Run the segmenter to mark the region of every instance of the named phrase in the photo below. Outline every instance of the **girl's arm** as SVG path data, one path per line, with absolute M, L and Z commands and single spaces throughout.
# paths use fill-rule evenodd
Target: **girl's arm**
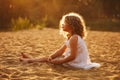
M 66 48 L 66 45 L 65 44 L 53 54 L 48 57 L 36 58 L 27 58 L 29 57 L 25 58 L 27 56 L 22 54 L 22 56 L 26 56 L 21 58 L 20 57 L 20 61 L 31 62 L 49 62 L 53 59 L 57 57 L 62 55 Z
M 77 47 L 78 37 L 79 36 L 75 35 L 71 37 L 70 41 L 69 45 L 70 44 L 71 53 L 70 54 L 67 58 L 65 58 L 58 60 L 52 60 L 51 63 L 56 64 L 60 64 L 68 62 L 74 60 L 76 56 L 77 52 Z
M 65 43 L 62 47 L 55 51 L 55 53 L 50 55 L 49 58 L 53 59 L 57 57 L 62 55 L 66 48 L 66 47 Z

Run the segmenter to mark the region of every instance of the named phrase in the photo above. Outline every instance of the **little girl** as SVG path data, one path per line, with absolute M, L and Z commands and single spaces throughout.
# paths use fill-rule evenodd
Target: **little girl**
M 77 68 L 89 69 L 95 67 L 100 67 L 100 64 L 96 63 L 92 63 L 90 59 L 86 45 L 84 41 L 86 31 L 85 33 L 85 27 L 86 27 L 82 17 L 78 14 L 74 13 L 70 13 L 65 15 L 64 15 L 61 20 L 60 23 L 60 31 L 67 39 L 64 45 L 53 54 L 49 55 L 51 56 L 45 57 L 44 57 L 37 59 L 30 58 L 30 57 L 24 54 L 21 55 L 23 56 L 19 59 L 22 61 L 29 62 L 47 62 L 55 64 L 61 64 L 65 66 Z

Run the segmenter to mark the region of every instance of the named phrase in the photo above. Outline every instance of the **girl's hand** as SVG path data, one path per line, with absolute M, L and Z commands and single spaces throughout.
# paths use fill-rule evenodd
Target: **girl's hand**
M 50 55 L 47 60 L 49 63 L 52 59 L 52 57 Z
M 62 64 L 63 63 L 62 60 L 51 60 L 50 62 L 54 64 Z

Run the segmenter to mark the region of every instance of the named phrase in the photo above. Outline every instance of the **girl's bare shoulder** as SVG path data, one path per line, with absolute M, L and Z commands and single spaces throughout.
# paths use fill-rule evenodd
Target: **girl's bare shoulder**
M 70 43 L 74 43 L 78 41 L 78 35 L 73 35 L 70 39 Z

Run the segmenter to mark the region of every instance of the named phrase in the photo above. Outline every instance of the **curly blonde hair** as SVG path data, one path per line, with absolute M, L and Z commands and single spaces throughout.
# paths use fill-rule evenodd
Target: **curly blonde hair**
M 62 24 L 66 23 L 65 22 L 71 27 L 73 32 L 72 31 L 72 35 L 75 34 L 79 34 L 77 35 L 82 36 L 80 37 L 85 39 L 86 33 L 86 28 L 85 23 L 81 15 L 80 15 L 76 13 L 70 12 L 72 13 L 69 13 L 63 16 L 61 20 L 60 21 L 60 34 L 61 34 L 67 38 L 69 38 L 68 33 L 62 30 Z

